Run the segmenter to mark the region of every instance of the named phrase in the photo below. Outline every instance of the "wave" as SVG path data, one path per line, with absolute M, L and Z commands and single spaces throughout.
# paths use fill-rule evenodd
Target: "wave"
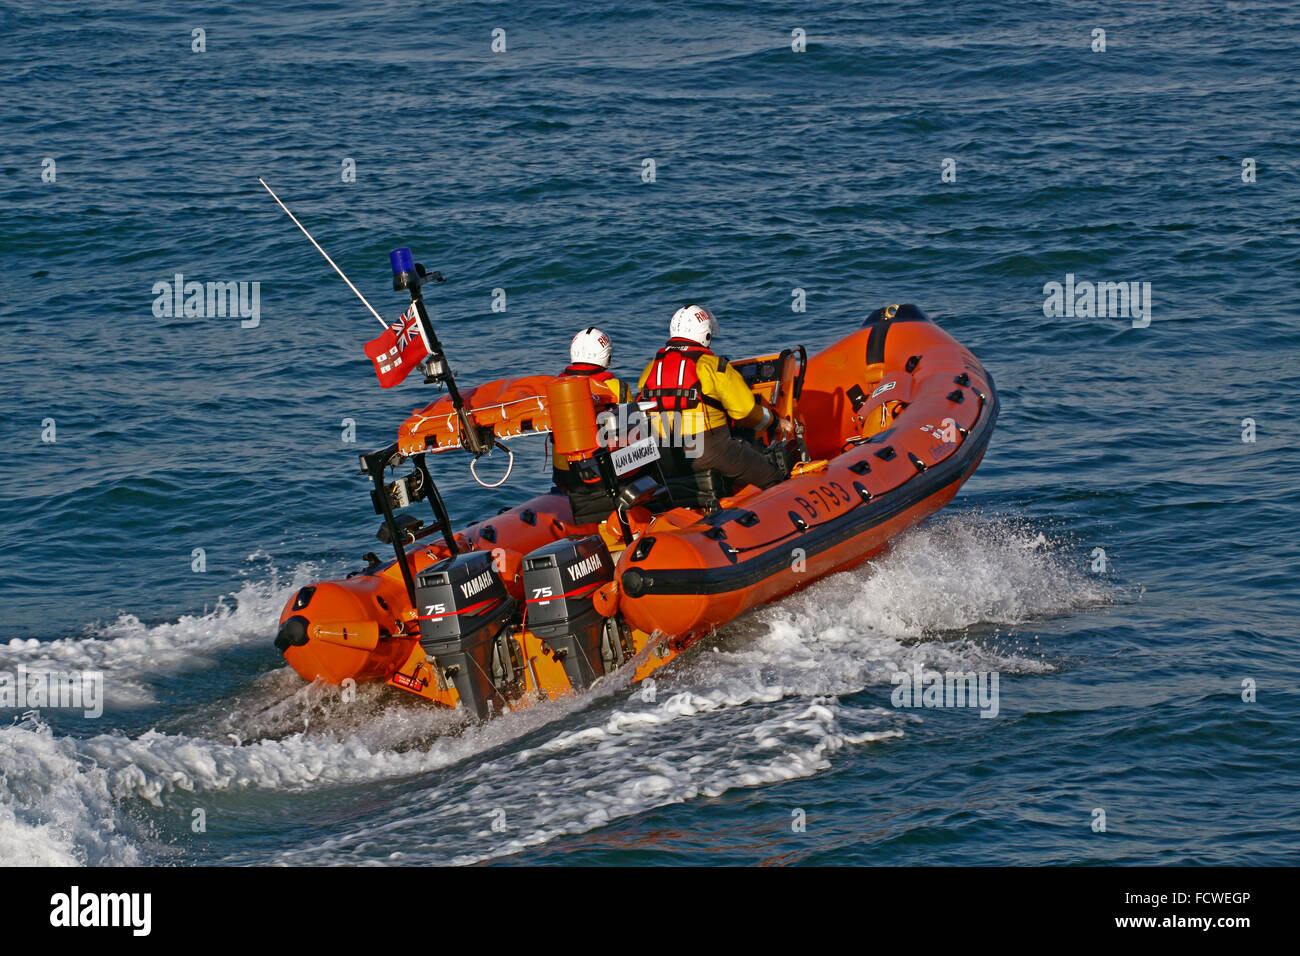
M 900 537 L 889 550 L 857 570 L 838 574 L 724 629 L 646 683 L 627 687 L 624 674 L 584 693 L 476 725 L 373 684 L 346 702 L 334 688 L 304 684 L 286 667 L 251 681 L 232 698 L 197 706 L 183 730 L 63 738 L 33 715 L 0 731 L 0 854 L 6 862 L 133 864 L 163 852 L 147 828 L 132 822 L 131 808 L 217 806 L 231 793 L 277 795 L 387 782 L 402 784 L 373 795 L 365 817 L 342 821 L 291 847 L 212 849 L 225 862 L 477 862 L 603 826 L 610 821 L 666 805 L 819 774 L 846 748 L 887 744 L 924 715 L 882 707 L 870 689 L 890 686 L 890 674 L 913 666 L 1039 674 L 1054 667 L 1008 630 L 1115 598 L 1065 542 L 1054 542 L 1024 522 L 969 513 L 948 515 Z M 131 682 L 162 668 L 201 665 L 204 649 L 264 639 L 268 622 L 307 570 L 298 569 L 289 584 L 276 579 L 243 587 L 234 605 L 150 628 L 125 617 L 83 641 L 15 642 L 0 650 L 8 659 L 106 667 Z

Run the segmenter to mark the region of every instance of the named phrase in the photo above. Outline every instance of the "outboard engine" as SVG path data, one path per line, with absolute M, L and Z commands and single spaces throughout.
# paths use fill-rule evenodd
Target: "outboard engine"
M 561 539 L 530 552 L 523 561 L 523 580 L 527 603 L 526 628 L 546 643 L 562 666 L 575 690 L 585 688 L 606 671 L 606 664 L 619 665 L 624 655 L 617 622 L 606 622 L 593 605 L 596 589 L 612 580 L 614 566 L 612 557 L 598 534 L 586 537 Z
M 518 607 L 495 570 L 490 552 L 466 551 L 438 562 L 416 575 L 416 593 L 421 645 L 429 656 L 435 658 L 443 677 L 455 685 L 463 705 L 482 719 L 492 714 L 493 702 L 514 680 L 515 673 L 509 627 Z

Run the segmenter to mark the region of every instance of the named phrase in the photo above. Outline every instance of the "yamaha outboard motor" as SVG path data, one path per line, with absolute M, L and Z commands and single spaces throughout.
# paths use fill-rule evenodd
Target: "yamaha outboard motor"
M 584 689 L 606 670 L 602 655 L 602 639 L 607 632 L 606 621 L 594 607 L 594 594 L 600 586 L 612 580 L 614 562 L 598 534 L 586 537 L 561 539 L 528 553 L 523 562 L 523 576 L 527 605 L 526 625 L 528 630 L 546 643 L 565 670 L 574 689 Z M 621 654 L 614 647 L 615 663 L 621 660 Z
M 509 629 L 518 604 L 509 594 L 493 566 L 491 552 L 469 551 L 441 560 L 418 574 L 416 581 L 417 608 L 422 646 L 428 655 L 435 658 L 444 678 L 454 683 L 463 705 L 483 720 L 493 711 L 493 701 L 513 678 Z

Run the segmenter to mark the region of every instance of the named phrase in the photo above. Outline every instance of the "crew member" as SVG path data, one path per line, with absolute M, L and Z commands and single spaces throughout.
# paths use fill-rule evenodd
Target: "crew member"
M 609 370 L 612 354 L 612 342 L 604 332 L 594 327 L 589 327 L 575 334 L 570 346 L 570 364 L 560 373 L 560 377 L 585 376 L 593 383 L 593 393 L 599 398 L 608 397 L 608 404 L 619 404 L 631 400 L 630 388 Z M 563 456 L 553 453 L 553 481 L 561 490 L 571 490 L 577 483 L 569 467 L 569 463 Z
M 669 460 L 686 463 L 695 472 L 715 470 L 735 481 L 767 488 L 783 479 L 778 467 L 752 444 L 731 436 L 730 421 L 760 432 L 775 423 L 782 438 L 793 433 L 793 425 L 759 403 L 739 372 L 707 348 L 718 333 L 718 322 L 709 310 L 695 304 L 677 310 L 670 322 L 670 339 L 645 369 L 639 381 L 639 401 L 656 403 L 651 413 L 661 445 L 670 449 Z

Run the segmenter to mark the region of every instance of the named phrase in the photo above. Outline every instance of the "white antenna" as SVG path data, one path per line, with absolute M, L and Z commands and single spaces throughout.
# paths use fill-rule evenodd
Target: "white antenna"
M 258 176 L 258 181 L 279 205 L 348 286 L 357 296 L 381 325 L 386 329 L 390 326 L 370 304 L 362 294 L 305 228 L 262 178 Z

